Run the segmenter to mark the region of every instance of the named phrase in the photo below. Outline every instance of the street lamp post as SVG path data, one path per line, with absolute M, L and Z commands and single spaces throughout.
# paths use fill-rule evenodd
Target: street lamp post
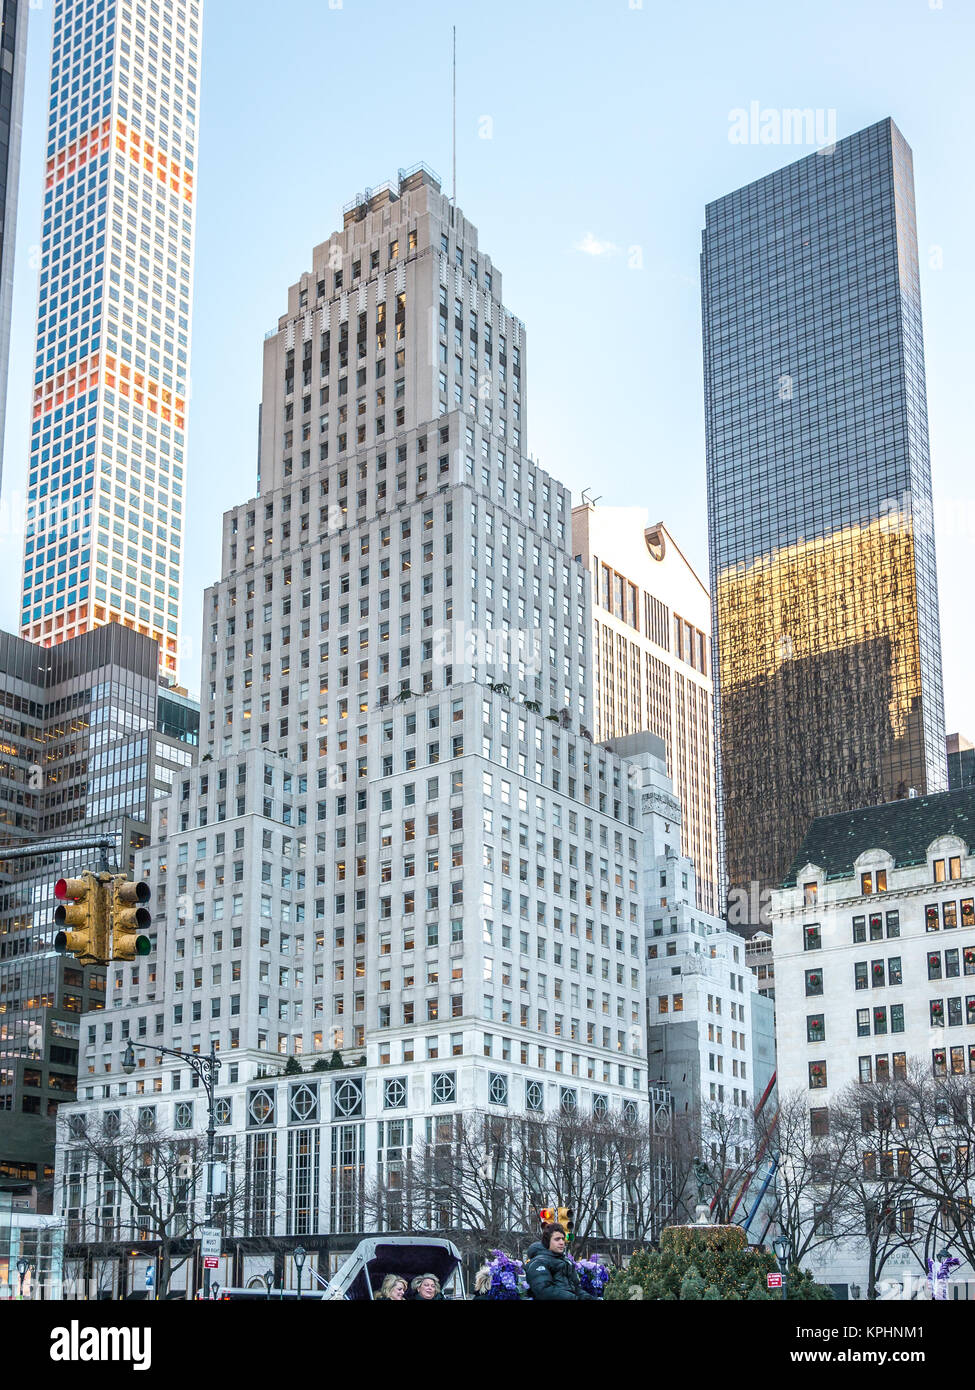
M 271 1290 L 273 1283 L 274 1275 L 273 1270 L 268 1269 L 263 1276 L 263 1279 L 266 1285 L 267 1291 L 267 1297 L 270 1302 Z
M 297 1296 L 300 1301 L 301 1297 L 302 1277 L 303 1266 L 306 1258 L 306 1252 L 304 1248 L 300 1246 L 293 1251 L 293 1257 L 297 1272 Z
M 208 1107 L 207 1150 L 207 1183 L 205 1199 L 206 1221 L 209 1227 L 213 1222 L 213 1174 L 215 1131 L 214 1088 L 216 1084 L 220 1065 L 212 1041 L 209 1055 L 197 1053 L 187 1053 L 156 1044 L 135 1043 L 129 1038 L 121 1066 L 124 1072 L 130 1075 L 135 1069 L 136 1064 L 133 1050 L 135 1046 L 162 1054 L 175 1057 L 189 1065 L 197 1076 L 205 1091 Z M 209 1297 L 210 1269 L 204 1268 L 204 1299 Z
M 21 1257 L 16 1261 L 16 1267 L 19 1277 L 19 1298 L 23 1300 L 23 1282 L 29 1268 L 29 1263 L 25 1258 Z
M 783 1277 L 783 1299 L 788 1299 L 788 1261 L 791 1250 L 789 1239 L 783 1235 L 773 1239 L 772 1245 L 780 1272 Z

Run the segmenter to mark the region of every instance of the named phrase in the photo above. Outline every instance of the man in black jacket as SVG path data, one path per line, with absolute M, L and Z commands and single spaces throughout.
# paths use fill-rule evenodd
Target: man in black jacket
M 526 1274 L 532 1297 L 537 1300 L 552 1300 L 593 1301 L 592 1296 L 581 1289 L 578 1275 L 572 1262 L 566 1253 L 566 1231 L 560 1224 L 551 1224 L 544 1228 L 540 1242 L 536 1242 L 529 1248 Z

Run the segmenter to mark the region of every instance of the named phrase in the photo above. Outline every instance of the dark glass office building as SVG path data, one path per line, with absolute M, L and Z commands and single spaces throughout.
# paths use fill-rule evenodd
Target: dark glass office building
M 891 120 L 887 119 L 708 205 L 703 239 L 702 282 L 709 525 L 721 814 L 730 913 L 741 925 L 756 925 L 760 891 L 782 880 L 813 817 L 946 787 L 943 693 L 911 150 Z

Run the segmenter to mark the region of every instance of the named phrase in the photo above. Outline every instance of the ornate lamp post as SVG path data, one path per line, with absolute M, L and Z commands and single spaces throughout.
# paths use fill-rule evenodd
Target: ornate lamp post
M 772 1245 L 779 1269 L 783 1277 L 783 1299 L 788 1298 L 788 1261 L 791 1250 L 790 1243 L 787 1237 L 781 1235 L 772 1241 Z
M 273 1270 L 268 1269 L 263 1276 L 263 1279 L 266 1285 L 267 1291 L 267 1298 L 270 1300 L 274 1276 Z
M 207 1151 L 207 1181 L 205 1207 L 207 1226 L 211 1225 L 213 1217 L 213 1172 L 215 1129 L 214 1088 L 217 1082 L 220 1063 L 212 1043 L 209 1055 L 197 1053 L 187 1053 L 156 1044 L 136 1043 L 129 1039 L 121 1064 L 124 1072 L 129 1075 L 136 1069 L 136 1061 L 133 1049 L 135 1046 L 158 1053 L 174 1057 L 190 1066 L 204 1088 L 208 1105 Z M 209 1297 L 210 1271 L 204 1268 L 204 1298 Z
M 306 1252 L 304 1248 L 300 1246 L 293 1251 L 293 1257 L 297 1272 L 297 1296 L 300 1301 L 301 1297 L 302 1277 L 302 1272 L 306 1257 Z

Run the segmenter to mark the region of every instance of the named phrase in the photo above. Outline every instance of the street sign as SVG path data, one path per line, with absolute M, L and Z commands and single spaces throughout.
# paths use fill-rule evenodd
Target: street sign
M 219 1228 L 200 1228 L 201 1254 L 206 1257 L 219 1257 L 221 1253 L 221 1232 Z
M 783 1285 L 783 1277 L 781 1273 L 767 1273 L 767 1286 L 769 1289 L 776 1288 L 781 1288 Z
M 205 1256 L 203 1260 L 204 1269 L 217 1269 L 219 1266 L 219 1259 L 215 1256 Z

